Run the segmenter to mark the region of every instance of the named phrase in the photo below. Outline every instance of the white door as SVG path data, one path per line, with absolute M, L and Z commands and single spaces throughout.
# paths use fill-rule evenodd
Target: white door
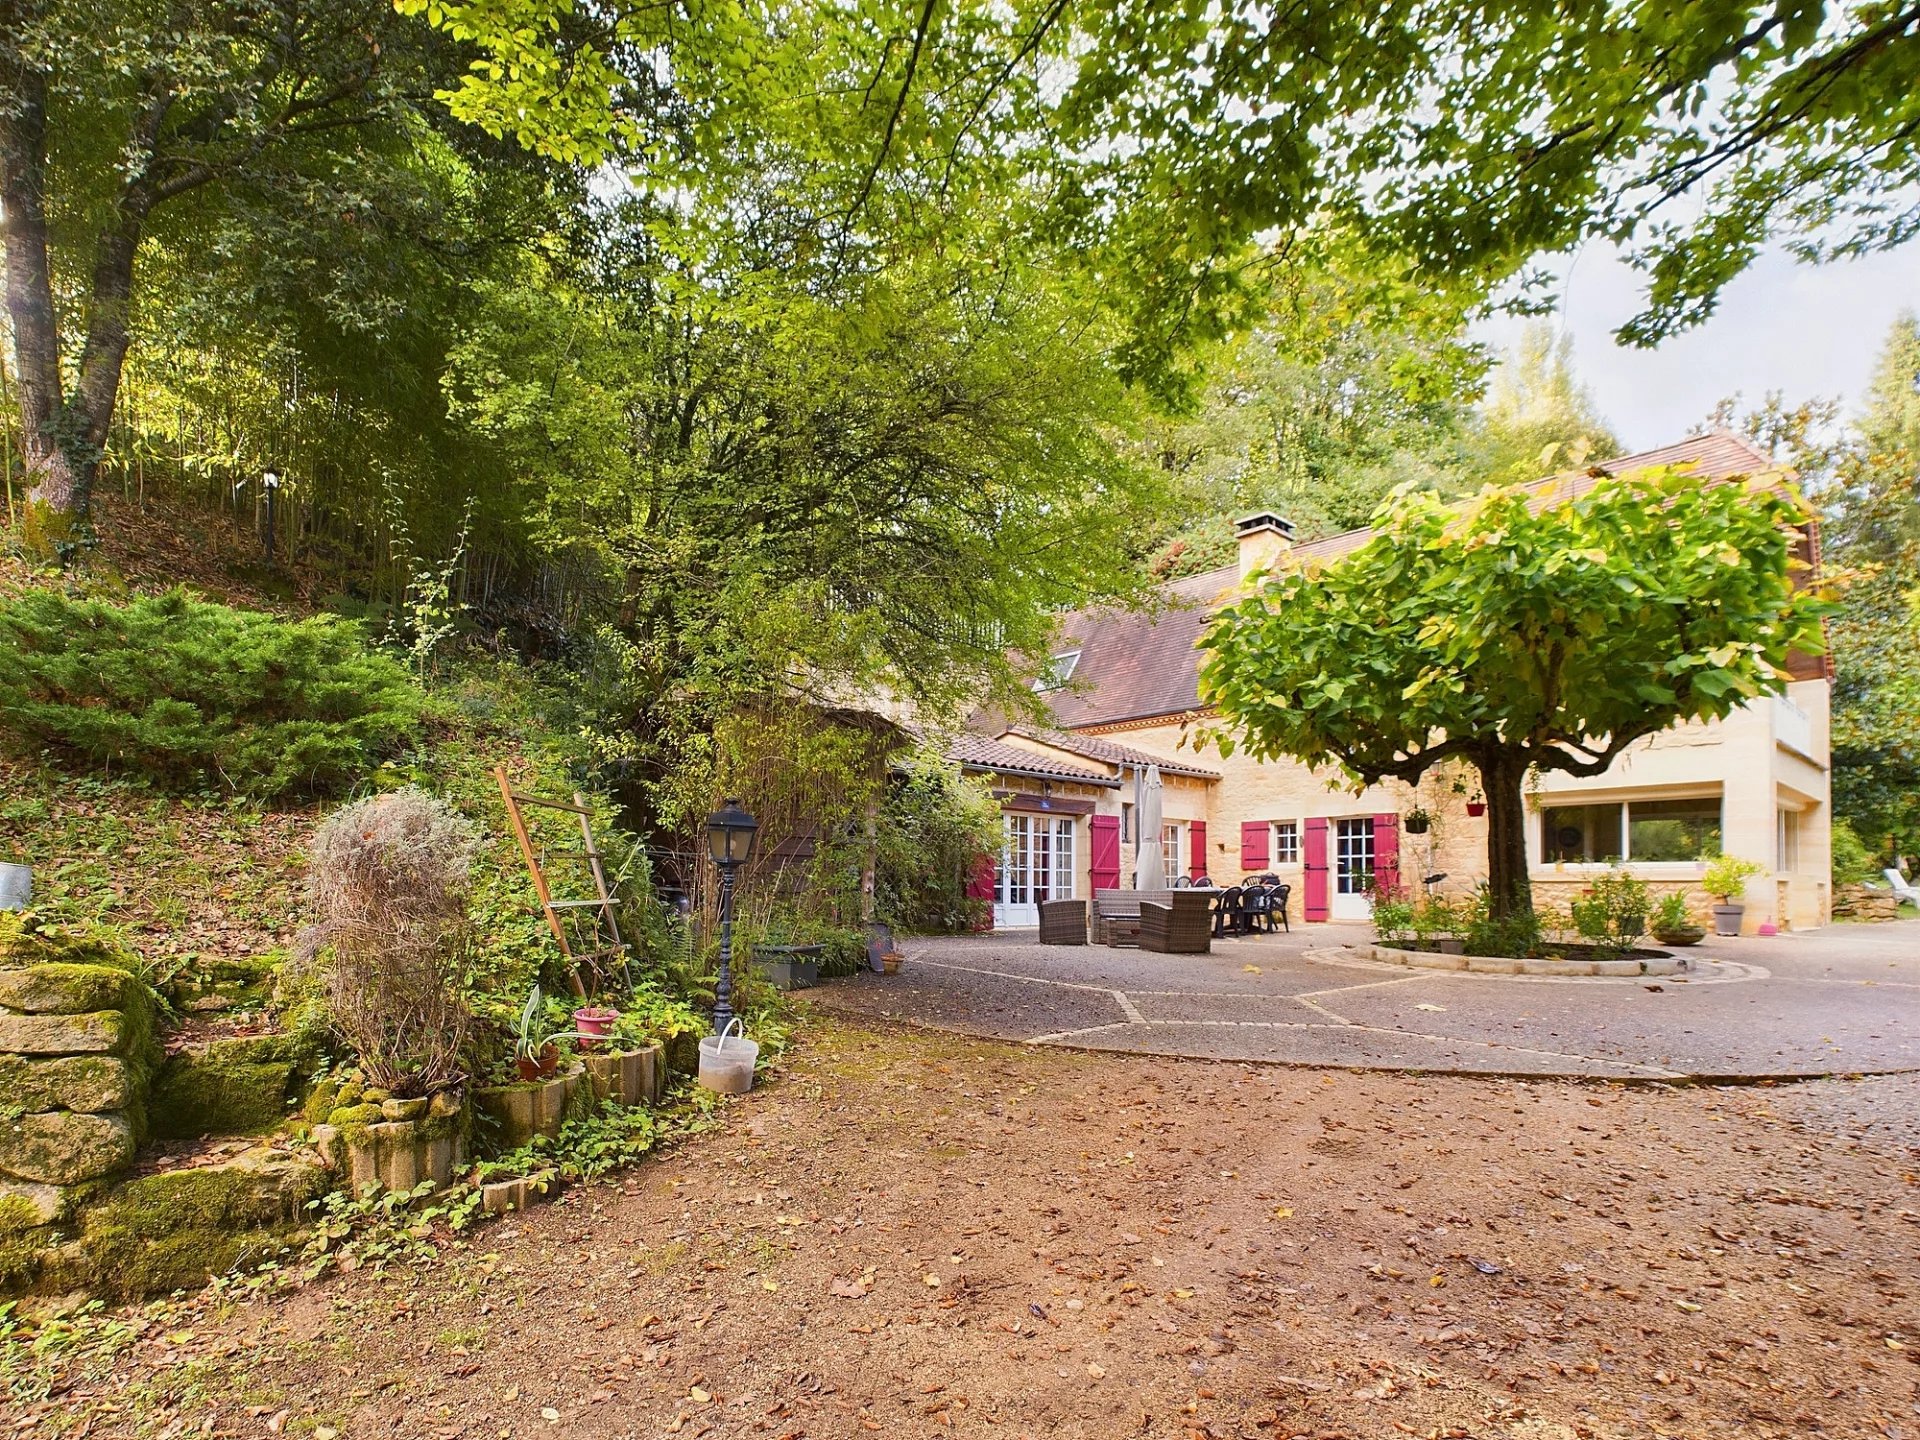
M 1365 920 L 1372 914 L 1368 891 L 1374 867 L 1373 821 L 1370 817 L 1341 818 L 1334 822 L 1334 886 L 1330 910 L 1331 918 L 1338 920 Z
M 998 874 L 994 920 L 996 929 L 1037 928 L 1040 901 L 1075 897 L 1077 870 L 1074 819 L 1019 813 L 1005 815 L 1005 843 Z

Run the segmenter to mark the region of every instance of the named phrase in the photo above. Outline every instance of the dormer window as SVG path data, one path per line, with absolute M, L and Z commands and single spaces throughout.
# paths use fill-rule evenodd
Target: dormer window
M 1071 679 L 1081 653 L 1078 649 L 1053 656 L 1033 684 L 1033 689 L 1038 692 L 1061 688 Z

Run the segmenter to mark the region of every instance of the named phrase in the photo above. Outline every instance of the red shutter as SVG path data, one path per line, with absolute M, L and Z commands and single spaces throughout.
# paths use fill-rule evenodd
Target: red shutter
M 993 930 L 994 903 L 997 896 L 997 858 L 989 853 L 983 853 L 977 858 L 966 891 L 967 898 L 984 901 L 982 916 L 976 927 L 981 932 Z
M 1373 816 L 1374 880 L 1376 891 L 1391 894 L 1400 888 L 1399 831 L 1399 816 L 1394 813 L 1384 813 Z
M 1243 871 L 1256 872 L 1264 870 L 1269 864 L 1269 844 L 1270 824 L 1265 821 L 1250 821 L 1241 823 L 1240 864 Z
M 1323 816 L 1305 820 L 1303 839 L 1303 877 L 1304 885 L 1303 916 L 1308 921 L 1327 921 L 1329 914 L 1328 822 Z
M 1119 888 L 1121 868 L 1120 855 L 1120 817 L 1108 815 L 1095 815 L 1090 818 L 1090 882 L 1092 890 Z
M 1190 823 L 1190 878 L 1196 881 L 1207 876 L 1206 823 L 1197 820 Z

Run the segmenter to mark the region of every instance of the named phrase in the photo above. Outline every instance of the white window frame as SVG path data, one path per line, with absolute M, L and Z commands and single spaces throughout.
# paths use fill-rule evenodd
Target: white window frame
M 1301 865 L 1301 846 L 1302 826 L 1299 820 L 1272 821 L 1271 863 L 1274 868 L 1285 867 L 1296 868 Z M 1283 837 L 1288 843 L 1283 846 Z
M 1173 888 L 1173 882 L 1177 877 L 1188 873 L 1185 858 L 1188 831 L 1186 822 L 1174 821 L 1162 821 L 1162 868 L 1164 888 Z

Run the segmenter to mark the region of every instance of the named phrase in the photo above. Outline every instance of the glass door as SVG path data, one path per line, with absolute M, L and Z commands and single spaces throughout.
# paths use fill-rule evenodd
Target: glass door
M 1076 822 L 1073 818 L 1014 813 L 1004 816 L 1005 840 L 997 884 L 995 928 L 1037 928 L 1040 901 L 1075 897 L 1077 890 Z
M 1334 919 L 1366 919 L 1372 914 L 1368 892 L 1375 865 L 1373 821 L 1371 817 L 1338 818 L 1334 823 L 1334 890 L 1330 915 Z

